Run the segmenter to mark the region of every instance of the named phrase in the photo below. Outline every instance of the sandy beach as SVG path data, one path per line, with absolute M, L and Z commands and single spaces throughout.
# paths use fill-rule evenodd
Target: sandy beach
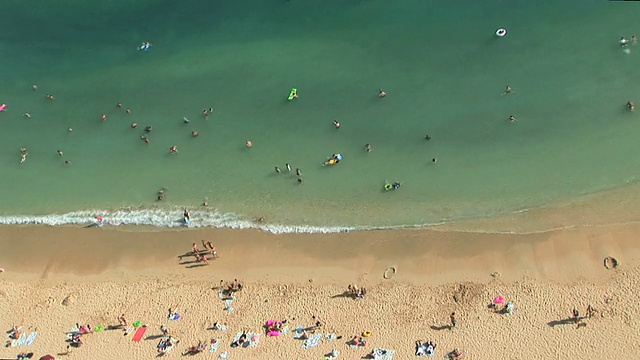
M 130 323 L 138 321 L 149 327 L 141 342 L 135 342 L 120 329 L 82 335 L 83 345 L 57 358 L 80 359 L 154 359 L 162 323 L 168 327 L 171 335 L 180 340 L 173 352 L 164 356 L 176 358 L 191 345 L 214 338 L 222 341 L 216 353 L 206 350 L 195 357 L 214 358 L 228 350 L 231 359 L 318 359 L 338 348 L 342 359 L 360 359 L 377 347 L 395 350 L 395 359 L 415 358 L 415 340 L 435 341 L 437 358 L 457 347 L 467 352 L 467 359 L 617 358 L 616 354 L 636 354 L 640 336 L 635 290 L 640 274 L 637 239 L 640 234 L 640 224 L 578 228 L 527 235 L 505 235 L 419 230 L 359 232 L 338 234 L 276 235 L 259 232 L 216 229 L 177 231 L 131 228 L 82 228 L 78 227 L 8 226 L 0 227 L 0 243 L 2 247 L 2 326 L 7 330 L 19 324 L 30 334 L 37 328 L 37 339 L 29 346 L 4 347 L 0 352 L 0 358 L 13 359 L 21 352 L 34 352 L 35 357 L 66 352 L 66 333 L 78 323 L 106 327 L 118 324 L 118 316 L 123 313 Z M 291 334 L 274 337 L 264 336 L 266 319 L 285 320 L 291 332 L 298 326 L 310 327 L 318 320 L 323 324 L 315 332 L 343 337 L 332 340 L 323 339 L 315 348 L 305 349 Z M 214 242 L 220 257 L 205 265 L 193 261 L 193 256 L 179 257 L 190 252 L 194 241 L 202 249 L 202 239 Z M 244 285 L 232 303 L 233 311 L 227 311 L 217 291 L 221 281 L 229 285 L 235 278 Z M 235 334 L 241 331 L 264 334 L 256 347 L 230 348 Z M 487 306 L 499 294 L 516 305 L 513 315 L 498 314 Z M 570 318 L 574 306 L 583 317 L 589 303 L 596 310 L 593 317 L 582 320 L 586 326 L 577 326 Z M 367 330 L 372 333 L 365 347 L 350 348 L 345 342 Z M 342 296 L 350 283 L 367 289 L 364 300 Z M 606 269 L 603 260 L 611 255 L 621 263 L 617 269 Z M 176 321 L 167 320 L 167 309 L 177 307 L 183 318 Z M 382 276 L 390 266 L 398 271 L 388 280 Z M 211 330 L 215 322 L 227 325 L 227 331 Z M 456 313 L 456 327 L 449 330 L 451 312 Z

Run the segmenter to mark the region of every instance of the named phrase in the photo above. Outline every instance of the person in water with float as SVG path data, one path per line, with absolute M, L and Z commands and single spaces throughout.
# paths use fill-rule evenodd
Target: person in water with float
M 339 153 L 335 153 L 323 163 L 323 166 L 329 166 L 334 165 L 340 162 L 343 158 L 341 154 Z
M 401 187 L 401 182 L 396 181 L 392 183 L 387 181 L 386 181 L 384 186 L 384 190 L 386 191 L 397 190 Z

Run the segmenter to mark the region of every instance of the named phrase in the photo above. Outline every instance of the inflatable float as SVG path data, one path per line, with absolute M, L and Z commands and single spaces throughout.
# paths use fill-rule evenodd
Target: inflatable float
M 289 101 L 293 100 L 297 98 L 297 90 L 296 88 L 292 88 L 288 97 L 288 98 Z
M 401 183 L 396 181 L 397 182 L 390 183 L 392 182 L 385 182 L 384 187 L 383 187 L 385 191 L 388 191 L 400 189 Z
M 507 35 L 507 30 L 503 28 L 500 28 L 495 32 L 496 36 L 501 37 L 503 37 Z
M 334 154 L 323 163 L 323 166 L 331 166 L 336 164 L 343 160 L 343 156 L 339 153 L 335 153 L 337 154 Z
M 6 110 L 7 106 L 7 105 L 3 103 L 3 104 L 0 105 L 0 112 L 2 112 Z

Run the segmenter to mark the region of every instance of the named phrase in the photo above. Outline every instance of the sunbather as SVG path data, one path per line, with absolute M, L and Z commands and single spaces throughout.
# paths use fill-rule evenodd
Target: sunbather
M 184 356 L 185 355 L 191 355 L 196 354 L 203 351 L 206 347 L 206 344 L 202 344 L 204 343 L 201 341 L 199 341 L 198 345 L 192 346 L 191 346 L 181 354 Z
M 79 334 L 74 334 L 73 336 L 72 334 L 71 342 L 73 346 L 78 347 L 82 346 L 83 344 L 82 340 L 81 339 L 81 335 Z
M 23 352 L 17 355 L 17 360 L 31 359 L 33 356 L 34 355 L 33 352 L 30 352 L 28 353 Z
M 165 350 L 167 346 L 167 342 L 166 339 L 162 338 L 157 345 L 157 350 L 159 353 L 163 353 Z
M 453 351 L 448 354 L 450 360 L 461 360 L 465 358 L 465 356 L 463 352 L 462 352 L 457 348 L 456 347 Z
M 243 332 L 239 338 L 235 341 L 231 343 L 231 347 L 237 347 L 243 344 L 246 340 L 247 336 L 246 332 Z
M 165 335 L 165 337 L 169 336 L 169 331 L 167 327 L 164 324 L 160 326 L 160 329 L 164 337 Z
M 20 326 L 14 325 L 12 329 L 9 337 L 15 339 L 19 339 L 23 332 L 22 330 L 22 326 Z
M 360 336 L 354 336 L 352 340 L 350 341 L 350 345 L 357 346 L 366 346 L 366 340 L 364 339 Z

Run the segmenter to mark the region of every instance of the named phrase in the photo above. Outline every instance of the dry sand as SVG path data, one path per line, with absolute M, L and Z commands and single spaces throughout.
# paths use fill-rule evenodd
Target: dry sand
M 117 315 L 124 313 L 130 322 L 139 320 L 148 325 L 147 338 L 137 344 L 117 329 L 84 336 L 85 345 L 58 359 L 155 359 L 160 324 L 165 324 L 181 342 L 168 358 L 179 358 L 186 346 L 215 337 L 223 342 L 215 355 L 207 351 L 194 357 L 210 359 L 227 350 L 231 359 L 319 359 L 334 348 L 341 351 L 339 359 L 360 359 L 376 347 L 396 350 L 395 360 L 414 358 L 414 340 L 433 340 L 437 345 L 437 359 L 455 347 L 468 351 L 468 359 L 597 359 L 631 358 L 639 353 L 640 333 L 638 298 L 640 224 L 586 227 L 527 235 L 505 235 L 417 230 L 360 232 L 325 235 L 276 235 L 250 231 L 212 229 L 177 231 L 154 231 L 150 229 L 13 226 L 0 227 L 0 266 L 7 270 L 1 274 L 0 326 L 8 331 L 14 324 L 38 329 L 38 337 L 31 346 L 0 348 L 0 358 L 14 359 L 20 351 L 33 351 L 36 357 L 64 352 L 66 334 L 76 323 L 107 326 L 117 324 Z M 287 319 L 289 327 L 313 325 L 312 314 L 317 314 L 325 325 L 317 332 L 342 334 L 342 340 L 322 340 L 317 348 L 305 349 L 292 336 L 264 337 L 256 348 L 229 348 L 237 331 L 265 332 L 262 327 L 267 319 Z M 222 257 L 205 266 L 193 266 L 192 258 L 177 259 L 196 242 L 201 249 L 201 239 L 212 240 Z M 237 278 L 245 285 L 233 303 L 234 312 L 227 312 L 214 287 Z M 594 317 L 585 320 L 587 326 L 578 328 L 573 323 L 550 326 L 550 322 L 569 318 L 575 306 L 583 315 L 589 303 L 598 311 Z M 510 316 L 495 313 L 486 307 L 497 294 L 515 302 L 516 312 Z M 373 332 L 366 348 L 349 348 L 344 342 L 364 330 Z M 356 300 L 341 296 L 349 283 L 368 288 L 367 298 Z M 620 260 L 620 268 L 607 271 L 602 260 L 609 255 Z M 170 322 L 166 317 L 168 308 L 177 305 L 184 318 Z M 454 330 L 434 330 L 449 323 L 449 313 L 456 311 L 458 324 Z M 227 332 L 208 330 L 216 322 L 228 324 Z M 398 270 L 391 280 L 381 276 L 390 265 Z

